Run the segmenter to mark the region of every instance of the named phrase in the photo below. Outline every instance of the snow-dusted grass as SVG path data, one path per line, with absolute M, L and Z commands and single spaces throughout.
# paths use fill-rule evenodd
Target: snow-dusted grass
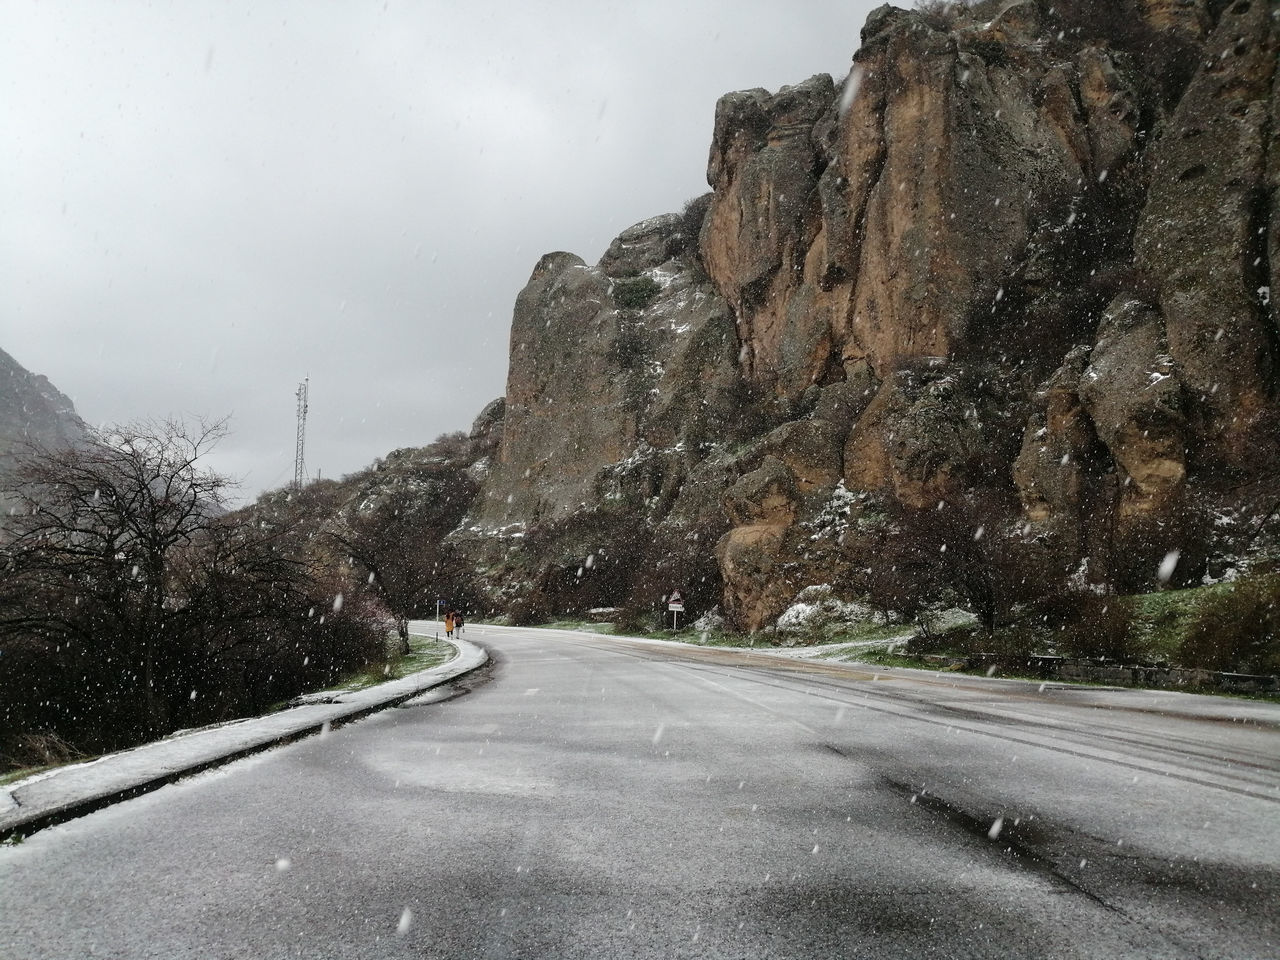
M 409 635 L 410 651 L 408 655 L 391 660 L 384 664 L 375 664 L 335 684 L 334 690 L 354 691 L 392 680 L 396 680 L 447 662 L 457 655 L 457 649 L 445 641 L 423 635 Z
M 694 630 L 682 635 L 674 635 L 668 634 L 667 638 L 702 646 L 757 648 L 770 645 L 771 641 L 765 633 L 758 633 L 754 635 L 722 631 Z
M 1201 606 L 1205 601 L 1232 589 L 1232 583 L 1221 583 L 1179 590 L 1168 590 L 1130 597 L 1133 613 L 1133 645 L 1146 658 L 1152 660 L 1171 660 L 1177 652 L 1179 645 L 1200 613 Z
M 828 643 L 864 649 L 874 647 L 881 647 L 895 644 L 902 645 L 917 634 L 918 630 L 914 624 L 891 624 L 863 623 L 851 627 L 833 635 Z
M 754 635 L 725 631 L 721 629 L 700 629 L 695 625 L 674 631 L 670 629 L 654 630 L 628 630 L 611 626 L 607 631 L 622 636 L 681 643 L 699 646 L 746 647 L 769 647 L 773 642 L 771 634 L 763 632 Z M 589 627 L 608 626 L 594 624 Z
M 780 615 L 775 625 L 780 633 L 796 633 L 814 635 L 826 635 L 843 632 L 864 623 L 871 623 L 874 618 L 873 611 L 865 604 L 839 599 L 829 584 L 807 586 L 798 594 L 790 607 Z
M 20 768 L 0 774 L 0 786 L 4 786 L 36 775 L 43 772 L 54 769 L 65 764 L 50 764 L 50 765 Z M 80 763 L 90 758 L 78 758 L 67 763 Z
M 846 661 L 853 661 L 891 667 L 903 667 L 917 669 L 925 666 L 925 662 L 917 658 L 904 655 L 898 651 L 898 645 L 891 645 L 887 647 L 878 646 L 870 648 L 864 648 L 855 655 L 839 658 Z M 930 664 L 930 669 L 935 669 L 934 665 Z
M 606 622 L 571 620 L 560 620 L 540 625 L 540 628 L 578 631 L 610 634 L 615 632 L 615 625 L 610 622 Z

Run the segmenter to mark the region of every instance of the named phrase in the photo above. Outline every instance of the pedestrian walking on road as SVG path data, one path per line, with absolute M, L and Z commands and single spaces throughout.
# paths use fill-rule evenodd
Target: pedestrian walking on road
M 458 637 L 462 636 L 464 624 L 464 618 L 462 613 L 458 612 L 455 616 L 455 627 Z
M 451 610 L 445 614 L 445 627 L 447 637 L 452 638 L 455 627 L 455 613 Z

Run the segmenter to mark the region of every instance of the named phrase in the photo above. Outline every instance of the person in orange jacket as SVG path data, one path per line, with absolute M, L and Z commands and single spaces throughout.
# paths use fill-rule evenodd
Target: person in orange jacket
M 455 617 L 454 612 L 451 610 L 445 614 L 445 627 L 447 637 L 452 638 L 455 626 Z

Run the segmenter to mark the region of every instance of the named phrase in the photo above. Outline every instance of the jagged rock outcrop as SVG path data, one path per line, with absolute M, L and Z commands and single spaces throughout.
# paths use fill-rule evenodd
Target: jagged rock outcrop
M 564 523 L 599 532 L 602 542 L 622 525 L 631 540 L 639 535 L 629 518 L 640 517 L 647 526 L 644 537 L 679 543 L 716 520 L 708 517 L 707 488 L 716 513 L 723 467 L 704 465 L 713 446 L 743 427 L 736 341 L 730 308 L 701 270 L 684 217 L 672 215 L 639 223 L 619 236 L 596 267 L 563 252 L 543 257 L 517 301 L 512 328 L 510 367 L 500 445 L 489 467 L 484 490 L 462 537 L 494 563 L 527 535 Z M 593 548 L 585 532 L 561 545 L 565 565 L 577 567 Z M 646 544 L 628 543 L 627 550 L 638 557 Z
M 758 621 L 794 594 L 796 588 L 786 575 L 787 556 L 785 548 L 788 529 L 796 522 L 799 506 L 799 497 L 792 472 L 777 458 L 768 455 L 760 467 L 744 476 L 725 493 L 724 502 L 733 529 L 720 540 L 716 548 L 716 557 L 725 580 L 724 604 L 727 613 L 736 620 L 749 623 Z
M 1169 28 L 1197 38 L 1202 37 L 1209 28 L 1212 22 L 1205 0 L 1142 0 L 1142 10 L 1147 21 L 1157 28 Z
M 1078 550 L 1088 546 L 1088 527 L 1161 513 L 1179 505 L 1185 491 L 1190 433 L 1185 413 L 1186 399 L 1158 312 L 1150 305 L 1124 295 L 1110 305 L 1100 323 L 1096 345 L 1075 347 L 1037 394 L 1013 471 L 1028 521 L 1064 537 Z
M 6 456 L 25 443 L 57 444 L 76 440 L 84 434 L 84 424 L 76 413 L 72 402 L 43 376 L 29 372 L 7 353 L 0 349 L 0 457 Z
M 1079 545 L 1086 510 L 1090 504 L 1089 478 L 1084 469 L 1101 458 L 1100 443 L 1091 417 L 1081 397 L 1081 384 L 1091 351 L 1091 347 L 1081 346 L 1072 350 L 1062 364 L 1035 395 L 1020 451 L 1013 467 L 1013 480 L 1020 494 L 1026 519 L 1036 525 L 1055 524 L 1058 533 L 1065 531 L 1075 545 Z
M 495 444 L 501 442 L 501 430 L 505 417 L 506 401 L 505 396 L 497 398 L 486 405 L 474 420 L 469 435 L 470 440 L 484 438 L 493 440 Z
M 16 456 L 32 446 L 56 447 L 81 440 L 85 433 L 85 425 L 76 413 L 72 402 L 43 376 L 29 372 L 7 353 L 0 349 L 0 478 L 14 467 Z M 0 491 L 0 508 L 5 508 L 8 502 Z
M 1231 467 L 1242 467 L 1256 456 L 1260 442 L 1274 451 L 1274 404 L 1277 331 L 1274 312 L 1266 301 L 1268 206 L 1265 199 L 1273 88 L 1278 50 L 1274 5 L 1238 0 L 1225 7 L 1205 46 L 1204 63 L 1188 87 L 1151 157 L 1152 180 L 1134 244 L 1138 263 L 1156 280 L 1170 353 L 1178 365 L 1178 375 L 1190 393 L 1210 455 Z
M 816 124 L 834 108 L 834 86 L 830 76 L 821 75 L 774 95 L 757 89 L 728 95 L 718 103 L 707 179 L 715 193 L 701 237 L 702 255 L 708 272 L 737 315 L 739 338 L 744 346 L 742 361 L 749 380 L 773 385 L 792 398 L 821 378 L 831 349 L 830 336 L 808 316 L 817 308 L 804 287 L 803 303 L 793 304 L 794 274 L 803 268 L 804 256 L 818 225 L 810 215 L 821 166 L 818 147 L 812 136 Z
M 1237 491 L 1275 488 L 1280 326 L 1270 290 L 1280 289 L 1280 84 L 1277 84 L 1278 8 L 1255 0 L 987 0 L 949 10 L 908 11 L 886 6 L 872 12 L 849 75 L 838 83 L 825 75 L 779 91 L 749 90 L 726 95 L 717 106 L 707 173 L 712 192 L 705 217 L 667 214 L 626 229 L 593 268 L 570 254 L 551 254 L 537 268 L 515 306 L 504 434 L 472 518 L 477 531 L 543 530 L 574 549 L 609 537 L 622 515 L 641 517 L 650 562 L 664 568 L 664 542 L 706 556 L 712 535 L 724 609 L 747 630 L 769 624 L 809 584 L 830 583 L 857 523 L 821 521 L 839 510 L 1021 502 L 1021 515 L 1006 519 L 1067 553 L 1062 563 L 1106 577 L 1104 561 L 1076 563 L 1191 509 L 1222 512 L 1246 509 Z M 582 528 L 581 517 L 613 516 L 588 536 L 554 532 Z
M 1080 398 L 1108 454 L 1129 481 L 1120 503 L 1121 513 L 1157 511 L 1179 497 L 1186 477 L 1188 440 L 1183 389 L 1157 312 L 1149 306 L 1129 298 L 1114 302 L 1102 319 L 1096 342 L 1080 381 Z

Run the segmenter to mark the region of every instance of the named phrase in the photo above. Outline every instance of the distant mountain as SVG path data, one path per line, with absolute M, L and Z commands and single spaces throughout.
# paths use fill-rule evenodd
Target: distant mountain
M 76 413 L 72 401 L 59 391 L 45 376 L 31 373 L 6 352 L 0 348 L 0 472 L 9 469 L 16 453 L 29 443 L 52 445 L 73 442 L 84 435 L 85 425 Z

